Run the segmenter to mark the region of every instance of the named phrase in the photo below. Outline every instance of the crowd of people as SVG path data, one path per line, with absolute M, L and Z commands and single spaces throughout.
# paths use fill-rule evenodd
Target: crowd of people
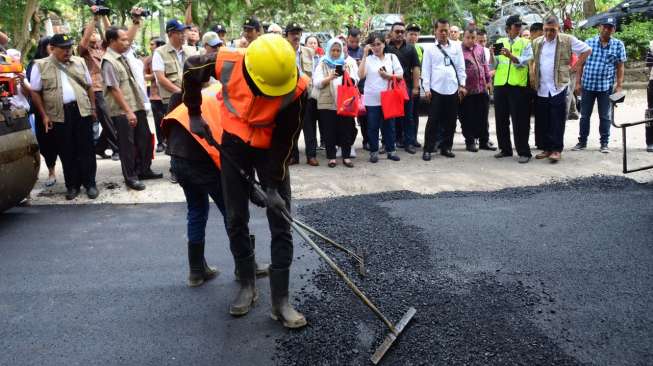
M 89 198 L 97 197 L 96 158 L 119 160 L 127 188 L 145 190 L 144 180 L 163 178 L 163 174 L 150 169 L 154 153 L 174 154 L 160 125 L 165 115 L 180 103 L 185 62 L 192 56 L 215 53 L 222 48 L 245 48 L 265 32 L 283 36 L 296 52 L 296 65 L 300 74 L 311 78 L 301 113 L 306 163 L 318 167 L 317 150 L 325 150 L 328 168 L 336 167 L 340 158 L 344 167 L 353 168 L 358 134 L 362 137 L 362 148 L 369 152 L 369 162 L 376 163 L 383 154 L 391 161 L 400 161 L 399 149 L 415 155 L 421 147 L 422 159 L 429 162 L 435 153 L 454 159 L 453 138 L 459 120 L 467 152 L 494 151 L 496 159 L 517 155 L 519 164 L 531 161 L 531 119 L 534 115 L 535 159 L 562 160 L 566 120 L 581 118 L 578 142 L 571 150 L 586 150 L 594 104 L 598 109 L 601 153 L 608 153 L 613 101 L 622 95 L 626 54 L 623 42 L 613 37 L 616 26 L 613 18 L 606 18 L 598 28 L 599 35 L 584 41 L 564 32 L 565 26 L 553 15 L 527 29 L 518 14 L 506 18 L 506 36 L 489 45 L 487 33 L 472 24 L 462 29 L 443 18 L 433 22 L 434 43 L 417 43 L 422 29 L 416 24 L 394 23 L 387 33 L 375 32 L 365 35 L 355 26 L 322 45 L 315 35 L 302 41 L 303 26 L 293 21 L 284 28 L 276 24 L 263 25 L 254 15 L 243 22 L 241 37 L 228 41 L 226 26 L 217 24 L 204 33 L 192 23 L 190 5 L 184 22 L 172 18 L 165 25 L 166 34 L 150 39 L 148 57 L 138 57 L 133 43 L 141 25 L 140 8 L 133 8 L 130 28 L 113 27 L 106 16 L 97 15 L 97 7 L 90 7 L 94 15 L 83 29 L 77 47 L 71 35 L 61 34 L 41 38 L 21 80 L 22 106 L 31 112 L 40 149 L 50 173 L 45 186 L 56 184 L 55 163 L 60 158 L 69 200 L 76 198 L 83 185 Z M 407 95 L 402 117 L 385 118 L 382 96 L 397 80 Z M 338 89 L 345 83 L 359 88 L 362 102 L 356 117 L 339 114 Z M 428 111 L 423 147 L 418 138 L 420 103 L 426 102 Z M 493 99 L 496 119 L 496 146 L 489 137 L 489 114 Z M 300 163 L 297 134 L 288 165 Z M 653 152 L 653 127 L 646 126 L 647 151 Z M 653 109 L 653 87 L 649 84 L 648 107 Z M 0 32 L 0 47 L 9 43 L 9 37 Z M 151 112 L 156 131 L 151 131 L 147 121 Z M 653 66 L 653 47 L 647 58 L 647 66 Z M 15 49 L 3 51 L 23 61 Z M 204 86 L 221 82 L 212 78 Z M 177 181 L 171 169 L 171 181 Z

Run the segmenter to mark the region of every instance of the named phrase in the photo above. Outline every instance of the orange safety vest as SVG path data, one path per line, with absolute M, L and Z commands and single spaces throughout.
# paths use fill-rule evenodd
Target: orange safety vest
M 202 91 L 202 99 L 201 112 L 202 116 L 209 126 L 214 140 L 221 144 L 223 130 L 221 122 L 221 116 L 219 104 L 216 96 L 222 88 L 220 84 L 216 84 L 207 88 Z M 220 156 L 219 151 L 205 140 L 190 132 L 190 122 L 187 107 L 182 103 L 167 115 L 166 115 L 161 124 L 165 134 L 167 134 L 167 128 L 172 123 L 178 123 L 186 129 L 197 142 L 201 145 L 218 168 L 221 168 Z
M 270 147 L 272 135 L 275 125 L 275 119 L 280 110 L 289 105 L 300 97 L 308 87 L 310 80 L 302 74 L 298 80 L 297 86 L 294 91 L 284 96 L 274 97 L 260 95 L 256 96 L 251 90 L 244 76 L 244 49 L 230 50 L 220 48 L 216 57 L 215 70 L 216 78 L 223 86 L 222 90 L 217 95 L 218 103 L 220 107 L 222 127 L 226 131 L 237 136 L 252 147 L 266 149 Z

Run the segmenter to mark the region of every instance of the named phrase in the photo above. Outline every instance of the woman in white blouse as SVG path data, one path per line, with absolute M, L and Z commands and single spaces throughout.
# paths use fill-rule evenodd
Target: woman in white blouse
M 374 163 L 378 162 L 379 141 L 378 137 L 380 128 L 388 159 L 395 161 L 401 160 L 395 150 L 395 119 L 384 120 L 381 105 L 381 92 L 388 90 L 389 82 L 393 76 L 403 79 L 403 70 L 396 54 L 384 54 L 385 38 L 382 33 L 374 32 L 368 37 L 364 51 L 365 56 L 361 61 L 358 73 L 359 79 L 366 78 L 364 89 L 364 103 L 367 109 L 368 131 L 368 137 L 370 148 L 370 162 Z
M 316 90 L 318 115 L 324 130 L 327 157 L 329 161 L 328 166 L 332 168 L 336 166 L 336 145 L 342 149 L 343 164 L 351 169 L 354 165 L 351 160 L 351 147 L 353 143 L 354 118 L 337 115 L 336 110 L 337 90 L 343 81 L 343 74 L 347 73 L 356 84 L 358 80 L 358 69 L 356 61 L 343 53 L 344 44 L 338 39 L 334 38 L 329 41 L 326 48 L 324 57 L 321 58 L 314 72 L 313 79 L 313 85 Z

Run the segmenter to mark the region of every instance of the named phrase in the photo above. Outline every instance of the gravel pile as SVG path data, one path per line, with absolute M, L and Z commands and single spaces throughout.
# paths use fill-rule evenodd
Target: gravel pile
M 417 309 L 417 314 L 380 363 L 384 365 L 486 365 L 490 364 L 521 365 L 575 365 L 580 363 L 565 353 L 532 322 L 533 315 L 542 311 L 540 305 L 551 300 L 544 295 L 530 289 L 519 281 L 510 284 L 500 283 L 492 273 L 457 278 L 444 273 L 457 270 L 443 261 L 434 261 L 430 243 L 437 243 L 438 237 L 425 238 L 419 229 L 405 225 L 399 220 L 390 217 L 380 203 L 393 200 L 407 200 L 426 197 L 410 192 L 393 192 L 383 194 L 340 198 L 303 205 L 298 212 L 305 222 L 346 246 L 362 245 L 366 253 L 367 277 L 358 276 L 354 263 L 341 253 L 322 245 L 392 322 L 397 322 L 411 305 Z M 371 364 L 368 359 L 389 331 L 356 297 L 331 269 L 323 265 L 312 275 L 310 290 L 304 289 L 294 295 L 301 301 L 299 308 L 308 318 L 309 326 L 300 331 L 292 331 L 278 341 L 276 363 L 286 365 L 360 365 Z M 450 192 L 431 196 L 434 200 L 440 197 L 472 196 L 485 197 L 525 197 L 542 192 L 552 192 L 564 190 L 609 190 L 637 184 L 630 180 L 618 177 L 592 177 L 568 182 L 556 182 L 542 186 L 508 189 L 496 192 Z M 446 214 L 433 211 L 433 215 Z

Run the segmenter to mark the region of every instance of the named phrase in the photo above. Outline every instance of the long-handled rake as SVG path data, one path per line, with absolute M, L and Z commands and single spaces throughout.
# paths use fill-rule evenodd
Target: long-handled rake
M 415 307 L 410 307 L 398 323 L 393 324 L 377 307 L 351 280 L 329 256 L 311 239 L 306 231 L 310 232 L 349 254 L 358 261 L 361 266 L 363 265 L 362 257 L 325 236 L 309 226 L 294 219 L 286 210 L 282 210 L 281 214 L 291 226 L 316 252 L 343 280 L 354 293 L 388 328 L 390 332 L 379 347 L 375 351 L 371 358 L 372 363 L 377 365 L 416 313 Z M 241 168 L 232 157 L 223 151 L 221 145 L 217 143 L 208 130 L 206 134 L 206 139 L 209 144 L 217 149 L 222 155 L 239 173 L 244 179 L 248 181 L 261 197 L 266 197 L 260 183 L 256 179 Z M 363 271 L 365 267 L 360 267 Z

